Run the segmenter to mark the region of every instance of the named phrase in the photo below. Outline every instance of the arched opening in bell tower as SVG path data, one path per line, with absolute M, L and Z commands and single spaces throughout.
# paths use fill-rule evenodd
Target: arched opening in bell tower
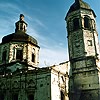
M 85 16 L 84 19 L 84 28 L 90 28 L 90 22 L 89 18 Z
M 78 30 L 80 26 L 79 25 L 79 18 L 75 18 L 73 21 L 73 30 Z

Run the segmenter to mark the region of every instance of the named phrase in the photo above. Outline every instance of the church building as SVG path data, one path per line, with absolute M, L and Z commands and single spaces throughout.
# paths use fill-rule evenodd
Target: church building
M 41 67 L 41 68 L 38 66 L 39 62 L 39 52 L 40 48 L 38 44 L 38 41 L 33 37 L 27 34 L 27 24 L 24 20 L 24 15 L 20 13 L 20 19 L 15 24 L 15 32 L 6 36 L 2 37 L 2 41 L 0 44 L 0 100 L 100 100 L 100 51 L 99 45 L 98 34 L 96 28 L 96 22 L 95 20 L 96 16 L 94 12 L 88 4 L 82 0 L 75 0 L 75 1 L 71 6 L 66 15 L 65 19 L 67 27 L 67 33 L 68 33 L 67 37 L 68 41 L 69 57 L 69 61 L 62 62 L 58 65 L 56 65 L 45 67 Z
M 0 100 L 68 100 L 68 62 L 61 63 L 58 65 L 51 66 L 47 67 L 40 68 L 38 67 L 39 61 L 39 50 L 40 48 L 36 39 L 27 34 L 27 24 L 24 20 L 24 15 L 22 14 L 20 14 L 20 18 L 18 22 L 15 23 L 16 28 L 15 29 L 15 33 L 10 34 L 2 38 L 2 42 L 0 44 Z

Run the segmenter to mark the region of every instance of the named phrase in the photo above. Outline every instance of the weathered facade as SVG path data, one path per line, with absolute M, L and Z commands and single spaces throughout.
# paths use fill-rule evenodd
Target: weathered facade
M 60 63 L 59 65 L 55 65 L 43 68 L 39 68 L 38 66 L 39 62 L 39 50 L 40 48 L 36 39 L 35 39 L 26 33 L 27 29 L 27 24 L 24 20 L 24 15 L 22 14 L 21 13 L 19 21 L 15 23 L 16 28 L 15 29 L 15 33 L 13 33 L 3 37 L 0 46 L 0 100 L 54 100 L 100 100 L 100 54 L 99 50 L 98 34 L 96 28 L 95 14 L 88 4 L 81 0 L 75 0 L 75 2 L 70 8 L 65 18 L 67 26 L 68 36 L 69 59 L 69 61 L 68 62 Z
M 45 68 L 39 68 L 32 70 L 28 70 L 18 71 L 11 73 L 6 73 L 6 75 L 1 75 L 0 78 L 0 100 L 40 100 L 40 99 L 44 100 L 48 99 L 46 100 L 68 100 L 68 73 L 66 71 L 67 66 L 68 67 L 67 63 L 65 63 L 57 66 L 53 66 Z M 65 71 L 61 71 L 62 68 L 65 69 Z
M 28 23 L 24 22 L 24 16 L 22 13 L 20 16 L 20 20 L 15 24 L 16 26 L 15 33 L 13 33 L 9 35 L 3 37 L 2 42 L 0 45 L 0 100 L 43 100 L 68 100 L 68 70 L 69 62 L 65 62 L 58 65 L 56 65 L 44 68 L 40 68 L 38 67 L 39 59 L 39 52 L 40 46 L 39 48 L 37 40 L 27 34 L 26 31 L 27 24 Z
M 67 14 L 65 19 L 67 24 L 68 37 L 69 55 L 70 64 L 69 87 L 69 100 L 100 100 L 100 64 L 100 56 L 98 38 L 98 34 L 96 28 L 96 23 L 95 18 L 96 16 L 94 12 L 90 7 L 88 4 L 81 0 L 75 0 L 75 2 L 70 8 Z

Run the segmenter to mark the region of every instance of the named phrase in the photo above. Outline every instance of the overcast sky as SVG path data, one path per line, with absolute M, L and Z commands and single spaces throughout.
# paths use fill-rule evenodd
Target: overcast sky
M 66 24 L 64 19 L 69 8 L 72 4 L 75 1 L 73 0 L 0 0 L 0 38 L 2 38 L 4 36 L 12 33 L 15 32 L 15 22 L 19 20 L 19 16 L 20 14 L 24 14 L 25 18 L 25 20 L 28 24 L 27 33 L 28 34 L 32 36 L 37 40 L 40 47 L 40 55 L 39 59 L 40 63 L 40 66 L 45 67 L 43 66 L 48 66 L 61 63 L 62 62 L 64 62 L 68 60 L 68 56 L 67 39 Z M 100 6 L 100 0 L 83 0 L 89 4 L 96 14 L 97 16 L 96 20 L 97 22 L 97 28 L 99 34 L 100 32 L 100 10 L 99 12 Z

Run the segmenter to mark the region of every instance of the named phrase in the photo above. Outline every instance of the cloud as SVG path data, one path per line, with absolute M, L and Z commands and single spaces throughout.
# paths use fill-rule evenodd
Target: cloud
M 30 23 L 32 27 L 37 28 L 35 29 L 39 28 L 37 29 L 43 28 L 44 29 L 48 29 L 46 25 L 42 22 L 43 21 L 39 19 L 39 18 L 34 16 L 33 18 L 31 15 L 26 15 L 28 14 L 25 15 L 28 21 L 28 23 Z
M 12 34 L 10 33 L 15 32 L 15 22 L 18 20 L 19 12 L 23 12 L 22 11 L 18 6 L 17 4 L 14 4 L 10 2 L 1 2 L 0 5 L 0 13 L 1 11 L 0 18 L 0 24 L 1 22 L 0 27 L 0 37 L 2 37 L 3 35 Z
M 21 12 L 21 10 L 18 6 L 18 5 L 14 3 L 14 4 L 10 2 L 3 2 L 5 3 L 0 3 L 0 11 L 2 11 L 4 13 L 11 15 L 17 12 Z M 6 17 L 7 17 L 7 16 L 6 15 Z
M 44 67 L 53 65 L 58 64 L 60 63 L 68 60 L 68 56 L 67 51 L 66 49 L 60 49 L 60 50 L 56 48 L 57 49 L 53 49 L 43 48 L 40 50 L 40 65 L 39 63 L 40 67 L 42 67 L 40 66 Z
M 40 26 L 44 28 L 47 28 L 39 19 L 35 19 L 35 22 Z
M 28 26 L 27 33 L 27 34 L 31 35 L 31 36 L 37 40 L 38 40 L 39 43 L 42 43 L 47 40 L 46 39 L 42 34 L 39 34 L 38 30 L 35 29 L 33 25 L 33 28 L 31 25 L 29 28 Z

